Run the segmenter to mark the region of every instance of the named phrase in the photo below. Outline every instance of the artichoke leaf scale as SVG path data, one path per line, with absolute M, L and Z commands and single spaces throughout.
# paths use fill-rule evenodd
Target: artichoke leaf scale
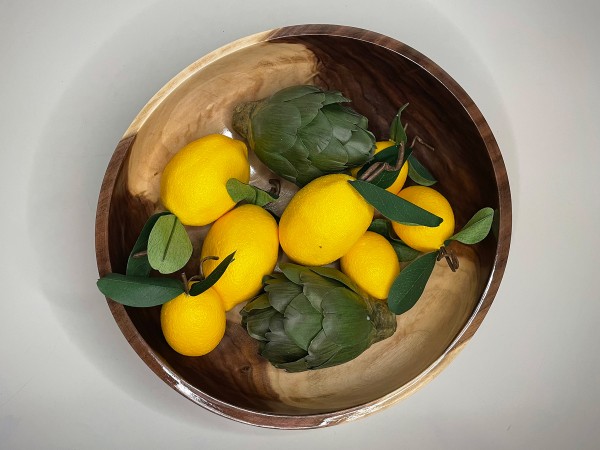
M 294 361 L 303 357 L 306 353 L 303 349 L 297 346 L 289 337 L 285 332 L 283 324 L 283 314 L 275 313 L 269 322 L 270 331 L 264 334 L 267 341 L 261 351 L 261 355 L 273 363 L 281 363 Z
M 344 288 L 339 288 L 339 290 L 328 293 L 321 302 L 323 317 L 322 327 L 324 332 L 329 339 L 338 344 L 344 346 L 354 345 L 356 342 L 369 341 L 374 332 L 374 325 L 369 314 L 369 310 L 365 301 L 357 294 Z
M 313 149 L 321 153 L 328 145 L 333 136 L 331 127 L 324 113 L 320 110 L 312 121 L 305 126 L 298 129 L 297 134 L 298 138 L 301 139 L 305 147 L 309 149 Z
M 369 346 L 364 343 L 359 344 L 354 346 L 348 347 L 342 347 L 326 361 L 322 363 L 319 367 L 320 368 L 332 367 L 349 361 L 357 357 L 365 351 Z
M 351 102 L 351 100 L 345 97 L 338 91 L 325 91 L 324 94 L 325 94 L 324 105 L 325 106 L 338 103 L 347 103 Z
M 288 87 L 280 90 L 271 96 L 269 100 L 271 102 L 286 102 L 303 97 L 303 96 L 308 95 L 315 93 L 319 93 L 323 91 L 317 87 L 312 85 L 297 85 L 295 86 Z
M 262 341 L 267 341 L 266 335 L 269 330 L 269 325 L 271 317 L 278 312 L 271 308 L 272 309 L 262 310 L 258 311 L 250 315 L 244 320 L 243 324 L 246 328 L 249 335 L 255 339 Z
M 252 117 L 251 122 L 255 150 L 259 156 L 279 152 L 283 149 L 288 149 L 294 144 L 298 130 L 301 125 L 301 118 L 299 110 L 293 106 L 285 103 L 263 105 Z
M 303 292 L 302 287 L 291 283 L 273 283 L 265 286 L 265 291 L 268 293 L 271 306 L 280 313 L 284 314 L 286 309 L 290 303 L 295 297 Z
M 296 99 L 292 102 L 294 107 L 298 109 L 301 119 L 301 128 L 313 121 L 323 106 L 325 96 L 323 92 L 318 92 L 316 93 L 312 93 Z
M 306 351 L 311 341 L 322 329 L 322 316 L 320 312 L 316 310 L 305 296 L 301 293 L 292 300 L 286 309 L 283 323 L 286 334 L 300 347 Z
M 330 267 L 316 266 L 318 267 L 312 267 L 311 270 L 321 276 L 337 281 L 355 292 L 360 293 L 360 290 L 356 284 L 347 276 L 338 270 Z

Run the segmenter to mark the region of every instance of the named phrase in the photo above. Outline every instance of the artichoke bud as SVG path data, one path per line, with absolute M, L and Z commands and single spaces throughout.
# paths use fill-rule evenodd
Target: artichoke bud
M 368 129 L 368 119 L 343 104 L 351 101 L 336 91 L 324 91 L 316 86 L 302 85 L 286 88 L 265 99 L 236 106 L 233 115 L 233 129 L 245 138 L 260 160 L 278 175 L 302 187 L 317 177 L 330 173 L 342 172 L 354 167 L 362 165 L 372 158 L 375 147 L 375 137 Z
M 357 357 L 374 343 L 391 336 L 396 331 L 396 316 L 388 308 L 386 302 L 373 299 L 361 292 L 351 280 L 338 270 L 326 267 L 308 267 L 287 263 L 280 266 L 282 273 L 273 273 L 264 279 L 264 292 L 249 302 L 241 311 L 242 323 L 251 337 L 260 342 L 259 352 L 276 367 L 294 372 L 330 367 L 347 362 Z

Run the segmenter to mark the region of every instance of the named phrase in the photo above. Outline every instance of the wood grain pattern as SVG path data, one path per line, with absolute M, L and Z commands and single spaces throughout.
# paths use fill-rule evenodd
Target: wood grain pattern
M 409 134 L 417 134 L 436 148 L 434 152 L 419 148 L 419 157 L 440 181 L 437 188 L 449 199 L 455 210 L 458 229 L 480 208 L 489 205 L 499 212 L 498 234 L 473 247 L 455 245 L 462 265 L 455 274 L 442 262 L 438 263 L 422 298 L 412 310 L 398 318 L 398 330 L 393 337 L 378 343 L 354 361 L 337 367 L 292 375 L 274 368 L 257 354 L 256 343 L 240 328 L 238 308 L 229 312 L 226 335 L 215 351 L 201 358 L 181 357 L 167 346 L 160 330 L 159 308 L 127 308 L 108 300 L 110 309 L 129 343 L 152 370 L 179 393 L 213 412 L 239 421 L 273 428 L 306 428 L 328 426 L 359 418 L 392 404 L 424 385 L 448 364 L 478 329 L 496 294 L 506 263 L 511 235 L 511 207 L 508 180 L 501 154 L 489 127 L 471 99 L 440 67 L 408 46 L 385 36 L 355 28 L 324 25 L 307 25 L 279 29 L 244 38 L 203 57 L 182 72 L 157 93 L 135 119 L 117 147 L 106 173 L 97 207 L 96 248 L 99 273 L 123 272 L 129 251 L 148 216 L 162 207 L 158 198 L 161 171 L 168 160 L 183 145 L 206 134 L 216 132 L 231 133 L 231 110 L 238 102 L 262 98 L 288 85 L 308 83 L 339 90 L 353 100 L 352 107 L 368 117 L 372 131 L 381 139 L 386 139 L 389 123 L 401 104 L 411 103 L 404 116 L 409 123 Z M 252 183 L 265 188 L 273 174 L 252 156 Z M 197 254 L 208 227 L 188 228 Z M 297 188 L 284 181 L 282 196 L 285 205 Z M 193 258 L 185 271 L 197 272 L 197 258 Z

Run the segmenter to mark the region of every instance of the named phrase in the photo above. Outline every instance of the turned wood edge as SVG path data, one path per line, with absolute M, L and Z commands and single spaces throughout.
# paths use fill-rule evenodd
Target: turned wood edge
M 161 103 L 166 98 L 182 84 L 201 69 L 228 55 L 247 47 L 266 41 L 268 36 L 275 30 L 269 30 L 238 39 L 232 42 L 212 51 L 194 62 L 181 71 L 158 91 L 147 103 L 138 114 L 133 121 L 124 134 L 124 136 L 131 136 L 136 135 L 147 120 Z

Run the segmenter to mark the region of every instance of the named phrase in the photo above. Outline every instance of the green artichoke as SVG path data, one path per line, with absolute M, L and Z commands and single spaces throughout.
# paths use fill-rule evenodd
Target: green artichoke
M 286 88 L 263 100 L 241 104 L 235 108 L 233 116 L 233 128 L 246 139 L 260 160 L 278 175 L 302 187 L 317 177 L 330 173 L 342 172 L 350 168 L 362 165 L 372 158 L 375 145 L 375 136 L 367 130 L 368 119 L 342 104 L 351 101 L 336 91 L 324 91 L 317 87 L 308 85 L 301 85 Z
M 375 300 L 363 294 L 351 280 L 336 269 L 325 267 L 305 267 L 289 263 L 281 265 L 282 274 L 277 272 L 265 277 L 264 293 L 247 303 L 241 311 L 242 323 L 249 335 L 260 342 L 260 354 L 271 362 L 275 367 L 294 372 L 331 367 L 351 360 L 358 356 L 374 343 L 391 336 L 396 330 L 396 317 L 388 308 L 386 302 Z

